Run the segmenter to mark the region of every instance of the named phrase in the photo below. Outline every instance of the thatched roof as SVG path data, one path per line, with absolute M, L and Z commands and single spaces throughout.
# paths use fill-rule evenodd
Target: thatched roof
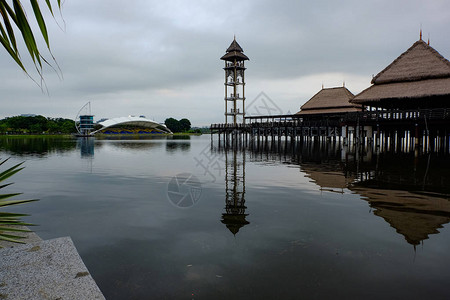
M 321 114 L 338 113 L 342 113 L 356 111 L 361 111 L 361 106 L 353 104 L 349 102 L 354 96 L 347 88 L 343 87 L 336 87 L 334 88 L 326 88 L 321 90 L 317 93 L 300 108 L 301 110 L 297 113 L 298 115 L 309 114 Z
M 450 95 L 450 62 L 441 55 L 434 49 L 422 40 L 418 40 L 407 51 L 402 54 L 383 70 L 372 79 L 372 86 L 355 96 L 351 103 L 366 104 L 383 100 L 421 98 L 435 96 L 439 96 Z
M 446 78 L 450 77 L 450 62 L 441 55 L 434 49 L 422 40 L 419 40 L 412 45 L 407 51 L 402 54 L 383 70 L 373 78 L 371 83 L 376 84 L 381 84 L 399 82 L 413 81 L 440 78 Z
M 433 96 L 441 96 L 450 95 L 450 78 L 446 78 L 432 79 L 407 82 L 399 82 L 387 84 L 381 84 L 373 85 L 356 96 L 352 101 L 354 103 L 361 103 L 359 104 L 375 101 L 380 101 L 384 99 L 402 99 L 423 98 Z
M 243 53 L 243 49 L 242 48 L 237 42 L 235 38 L 234 39 L 226 51 L 226 54 L 221 57 L 221 60 L 232 61 L 236 60 L 240 61 L 245 60 L 249 60 L 249 58 Z

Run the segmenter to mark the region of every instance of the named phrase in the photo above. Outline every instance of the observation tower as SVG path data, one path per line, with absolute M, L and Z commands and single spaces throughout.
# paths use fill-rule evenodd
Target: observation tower
M 234 37 L 233 41 L 226 51 L 226 54 L 220 58 L 225 61 L 225 120 L 226 124 L 230 123 L 235 125 L 239 122 L 238 117 L 242 118 L 242 123 L 245 123 L 245 80 L 244 73 L 246 69 L 244 64 L 245 60 L 250 60 L 243 52 L 243 50 Z M 229 118 L 231 119 L 229 123 Z

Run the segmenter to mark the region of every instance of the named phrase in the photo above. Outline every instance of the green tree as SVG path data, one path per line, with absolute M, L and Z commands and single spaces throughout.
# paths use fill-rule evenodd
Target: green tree
M 0 132 L 2 133 L 6 133 L 8 130 L 8 125 L 5 123 L 0 123 Z
M 50 133 L 57 133 L 61 130 L 60 129 L 58 125 L 55 120 L 51 119 L 48 119 L 47 124 L 49 134 Z
M 182 130 L 182 129 L 179 121 L 173 118 L 167 118 L 165 121 L 165 125 L 174 133 L 183 131 Z
M 184 118 L 180 120 L 179 119 L 179 123 L 181 127 L 181 131 L 184 132 L 186 132 L 190 130 L 191 128 L 191 123 L 188 119 Z
M 75 124 L 73 120 L 61 118 L 48 118 L 38 115 L 40 116 L 33 116 L 29 117 L 21 116 L 17 116 L 6 118 L 0 121 L 0 132 L 4 132 L 10 129 L 14 132 L 23 132 L 40 133 L 44 132 L 53 133 L 62 133 L 69 134 L 75 132 Z
M 65 134 L 74 133 L 76 130 L 74 121 L 69 119 L 60 119 L 60 120 L 58 123 L 60 128 L 60 132 Z
M 29 127 L 29 131 L 32 133 L 37 133 L 39 134 L 43 132 L 42 126 L 38 123 L 34 124 L 33 124 Z
M 48 64 L 47 60 L 42 56 L 36 42 L 35 35 L 32 30 L 27 15 L 31 15 L 31 13 L 27 14 L 22 4 L 23 0 L 0 0 L 0 42 L 4 48 L 22 70 L 28 74 L 19 52 L 17 39 L 15 33 L 15 29 L 19 30 L 23 41 L 38 73 L 42 78 L 42 63 L 44 62 Z M 29 0 L 33 11 L 32 13 L 34 16 L 39 27 L 40 34 L 44 40 L 48 50 L 51 55 L 50 44 L 46 24 L 39 5 L 38 0 Z M 53 10 L 54 7 L 49 0 L 45 0 L 47 7 L 54 17 Z M 59 9 L 61 9 L 61 0 L 55 0 Z

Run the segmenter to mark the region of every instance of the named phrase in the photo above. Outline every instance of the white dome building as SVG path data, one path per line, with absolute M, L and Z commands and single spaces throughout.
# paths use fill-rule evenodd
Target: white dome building
M 109 119 L 97 123 L 103 127 L 94 131 L 90 134 L 102 133 L 107 134 L 149 134 L 153 133 L 158 134 L 172 134 L 172 132 L 168 129 L 166 125 L 157 122 L 153 120 L 148 119 L 143 116 L 138 117 L 134 116 L 130 116 L 126 117 L 122 117 Z

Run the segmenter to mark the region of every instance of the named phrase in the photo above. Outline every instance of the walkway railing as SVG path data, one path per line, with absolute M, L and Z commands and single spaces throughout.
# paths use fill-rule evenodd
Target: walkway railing
M 434 109 L 422 109 L 400 110 L 389 110 L 369 111 L 348 113 L 342 116 L 344 121 L 353 121 L 358 119 L 363 120 L 379 121 L 400 120 L 416 120 L 425 118 L 429 120 L 441 120 L 450 119 L 450 109 L 446 108 L 438 108 Z
M 407 126 L 421 124 L 428 126 L 428 123 L 440 124 L 440 126 L 450 129 L 450 108 L 437 108 L 434 109 L 387 110 L 355 112 L 340 114 L 290 115 L 257 116 L 245 117 L 246 123 L 230 124 L 211 124 L 211 130 L 218 132 L 230 132 L 232 131 L 249 132 L 253 129 L 282 129 L 293 128 L 298 129 L 307 127 L 312 128 L 326 127 L 329 128 L 346 126 L 344 125 L 357 126 L 355 124 L 371 126 L 377 125 L 384 126 L 402 124 Z

